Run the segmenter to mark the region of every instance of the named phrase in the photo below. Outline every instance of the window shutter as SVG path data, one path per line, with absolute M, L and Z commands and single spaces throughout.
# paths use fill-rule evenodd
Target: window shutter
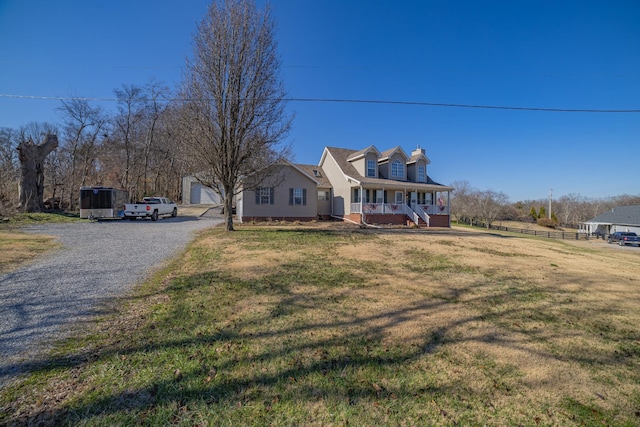
M 271 186 L 269 190 L 270 192 L 270 204 L 273 205 L 274 203 L 274 188 L 272 187 Z
M 294 192 L 293 188 L 290 188 L 289 191 L 289 205 L 293 205 L 294 201 L 293 200 L 293 192 Z
M 306 193 L 307 191 L 305 187 L 303 190 L 302 200 L 302 204 L 306 206 Z
M 255 191 L 255 204 L 258 205 L 260 204 L 260 188 L 256 188 Z

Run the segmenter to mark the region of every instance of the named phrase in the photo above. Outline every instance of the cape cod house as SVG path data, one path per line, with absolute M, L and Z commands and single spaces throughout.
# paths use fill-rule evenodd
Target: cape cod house
M 325 147 L 318 165 L 295 164 L 286 162 L 281 165 L 279 172 L 256 188 L 241 191 L 236 198 L 236 217 L 239 222 L 270 220 L 292 220 L 339 219 L 360 224 L 415 224 L 422 227 L 450 227 L 449 196 L 452 188 L 435 182 L 428 176 L 427 169 L 430 162 L 423 149 L 419 148 L 408 155 L 400 146 L 381 152 L 373 145 L 359 151 L 333 147 Z

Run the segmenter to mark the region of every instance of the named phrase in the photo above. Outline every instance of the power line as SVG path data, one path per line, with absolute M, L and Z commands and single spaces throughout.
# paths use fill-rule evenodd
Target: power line
M 556 112 L 585 113 L 640 113 L 640 109 L 572 109 L 566 108 L 532 107 L 509 106 L 448 103 L 435 103 L 431 102 L 376 100 L 356 99 L 321 98 L 282 98 L 281 101 L 294 102 L 339 103 L 366 104 L 397 105 L 460 108 L 523 111 Z M 72 101 L 116 102 L 120 99 L 111 97 L 66 97 L 27 95 L 6 94 L 0 94 L 0 98 L 28 99 L 39 100 Z M 183 98 L 163 98 L 162 101 L 168 102 L 175 101 L 187 101 Z
M 597 113 L 640 113 L 640 109 L 574 109 L 552 108 L 521 107 L 513 106 L 481 105 L 444 103 L 417 102 L 409 101 L 394 101 L 372 100 L 336 99 L 306 98 L 286 98 L 287 101 L 310 102 L 354 103 L 384 104 L 389 105 L 412 105 L 419 106 L 442 107 L 465 108 L 486 109 L 509 110 L 532 111 L 559 112 Z

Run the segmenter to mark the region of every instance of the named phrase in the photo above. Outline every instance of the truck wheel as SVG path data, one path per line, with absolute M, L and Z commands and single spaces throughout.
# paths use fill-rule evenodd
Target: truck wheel
M 151 218 L 152 221 L 157 221 L 158 219 L 158 211 L 156 210 L 152 213 Z
M 174 208 L 171 215 L 172 217 L 176 217 L 177 215 L 177 208 Z

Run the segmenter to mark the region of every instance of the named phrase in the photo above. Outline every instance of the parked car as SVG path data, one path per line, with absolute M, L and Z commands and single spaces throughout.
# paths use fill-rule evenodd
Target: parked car
M 177 216 L 177 207 L 174 202 L 162 197 L 145 197 L 142 201 L 137 203 L 124 205 L 124 217 L 134 221 L 137 218 L 151 218 L 152 221 L 156 221 L 161 216 L 171 215 L 173 217 Z
M 636 233 L 632 232 L 614 232 L 608 236 L 607 242 L 610 243 L 618 242 L 620 246 L 629 245 L 636 245 L 640 246 L 640 237 L 638 237 Z

